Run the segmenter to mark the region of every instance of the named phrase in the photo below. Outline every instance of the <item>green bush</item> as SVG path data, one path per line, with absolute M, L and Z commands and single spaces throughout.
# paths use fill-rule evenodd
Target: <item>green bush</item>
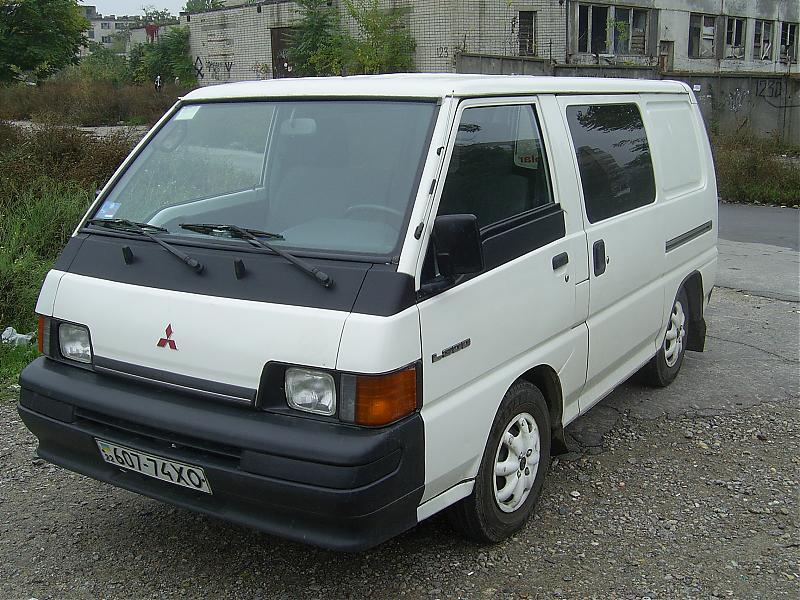
M 800 147 L 784 143 L 777 139 L 765 138 L 748 131 L 743 131 L 733 134 L 712 136 L 712 145 L 714 154 L 719 196 L 725 201 L 747 202 L 791 206 L 800 205 Z
M 0 254 L 0 329 L 10 325 L 23 332 L 32 330 L 35 326 L 34 307 L 43 278 L 63 247 L 94 196 L 94 190 L 107 180 L 132 147 L 133 139 L 122 134 L 98 139 L 72 128 L 50 124 L 32 129 L 25 129 L 0 122 Z

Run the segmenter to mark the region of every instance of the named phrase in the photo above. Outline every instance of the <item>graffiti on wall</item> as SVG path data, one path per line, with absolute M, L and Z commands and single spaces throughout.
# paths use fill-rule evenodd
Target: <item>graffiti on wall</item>
M 223 61 L 213 60 L 208 58 L 204 61 L 202 57 L 198 55 L 194 63 L 195 73 L 199 81 L 207 77 L 212 80 L 227 80 L 231 78 L 231 72 L 234 66 L 234 61 Z
M 733 92 L 729 92 L 729 100 L 728 105 L 730 110 L 735 113 L 738 113 L 749 99 L 750 91 L 749 89 L 741 89 L 737 87 Z
M 782 96 L 783 90 L 783 83 L 781 80 L 773 79 L 760 79 L 756 81 L 756 96 L 767 98 L 774 98 Z

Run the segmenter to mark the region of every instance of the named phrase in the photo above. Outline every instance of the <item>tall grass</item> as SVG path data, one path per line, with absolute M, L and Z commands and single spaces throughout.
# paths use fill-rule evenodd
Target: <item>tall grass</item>
M 134 140 L 122 133 L 98 140 L 73 128 L 50 124 L 28 130 L 0 123 L 0 250 L 0 329 L 10 325 L 21 331 L 31 331 L 35 325 L 34 308 L 39 289 L 46 273 L 67 241 L 72 231 L 93 197 L 95 189 L 106 181 L 131 148 Z
M 63 77 L 42 82 L 35 86 L 19 85 L 0 87 L 0 119 L 13 120 L 56 120 L 60 123 L 87 126 L 126 124 L 152 124 L 171 106 L 185 89 L 169 84 L 157 93 L 151 85 L 135 85 L 68 77 Z
M 752 132 L 742 131 L 732 134 L 715 136 L 712 140 L 718 184 L 718 192 L 722 200 L 790 206 L 800 205 L 800 146 L 782 142 L 778 139 L 761 137 Z

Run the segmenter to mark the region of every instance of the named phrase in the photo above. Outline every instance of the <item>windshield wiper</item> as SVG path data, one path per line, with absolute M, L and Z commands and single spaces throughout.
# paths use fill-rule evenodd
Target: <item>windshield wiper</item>
M 204 270 L 204 266 L 201 262 L 155 236 L 151 231 L 162 232 L 169 232 L 165 228 L 145 223 L 136 222 L 125 219 L 118 219 L 89 219 L 86 223 L 91 225 L 100 226 L 125 231 L 138 233 L 157 243 L 171 254 L 193 269 L 199 274 Z
M 250 229 L 228 224 L 201 224 L 183 223 L 178 226 L 190 231 L 213 236 L 222 233 L 227 233 L 233 237 L 250 241 L 259 246 L 279 255 L 313 278 L 324 287 L 329 288 L 333 284 L 333 280 L 329 275 L 288 252 L 273 245 L 260 238 L 267 238 L 279 240 L 284 239 L 282 235 Z
M 217 233 L 232 234 L 236 237 L 241 237 L 238 232 L 245 232 L 253 235 L 259 238 L 266 238 L 278 240 L 285 240 L 284 236 L 280 234 L 262 231 L 257 229 L 238 227 L 239 226 L 220 224 L 208 224 L 204 223 L 192 224 L 187 223 L 185 224 L 178 224 L 181 228 L 199 233 L 212 235 Z

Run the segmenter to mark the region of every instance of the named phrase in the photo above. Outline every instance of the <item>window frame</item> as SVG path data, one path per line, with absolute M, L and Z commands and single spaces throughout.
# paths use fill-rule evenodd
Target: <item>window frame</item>
M 575 41 L 575 49 L 578 54 L 594 54 L 614 56 L 647 56 L 649 43 L 648 37 L 650 22 L 650 14 L 651 8 L 625 5 L 604 4 L 600 2 L 579 2 L 576 21 L 577 25 Z M 606 30 L 606 47 L 604 52 L 595 52 L 592 48 L 592 11 L 594 7 L 607 9 Z M 636 13 L 645 13 L 644 45 L 642 54 L 631 52 L 631 35 Z M 628 11 L 627 20 L 628 36 L 626 42 L 627 52 L 616 52 L 617 40 L 616 23 L 620 22 L 617 18 L 616 10 Z M 587 8 L 586 50 L 580 50 L 580 12 L 580 8 Z
M 747 19 L 743 17 L 730 16 L 726 16 L 725 27 L 725 42 L 724 46 L 725 50 L 723 58 L 735 60 L 744 60 L 745 58 L 747 35 Z M 735 56 L 736 49 L 740 50 L 741 56 Z M 737 37 L 740 43 L 736 45 Z
M 584 224 L 586 228 L 597 226 L 639 211 L 646 210 L 659 203 L 660 191 L 659 179 L 655 163 L 653 149 L 651 142 L 652 137 L 645 117 L 646 113 L 646 106 L 639 94 L 599 95 L 573 95 L 565 96 L 560 104 L 561 116 L 572 156 L 572 163 L 576 178 Z M 643 129 L 647 138 L 653 177 L 654 191 L 653 200 L 648 203 L 608 217 L 594 221 L 590 220 L 586 204 L 581 173 L 574 140 L 567 115 L 567 109 L 573 106 L 610 105 L 619 105 L 622 104 L 632 104 L 636 106 L 642 119 Z
M 797 63 L 798 52 L 797 48 L 798 44 L 798 38 L 800 34 L 800 24 L 795 22 L 784 21 L 780 22 L 779 47 L 779 58 L 781 62 Z M 793 44 L 788 44 L 789 40 L 793 38 Z M 783 43 L 785 39 L 787 43 Z M 792 37 L 792 31 L 794 34 Z
M 537 16 L 537 12 L 533 10 L 518 10 L 518 25 L 517 36 L 520 56 L 538 56 L 538 50 L 536 40 Z M 523 38 L 522 17 L 523 13 L 531 16 L 529 37 Z
M 753 61 L 772 61 L 773 57 L 775 21 L 756 19 L 754 23 L 753 50 Z M 765 40 L 764 31 L 769 28 L 769 34 Z M 765 44 L 768 48 L 766 55 L 764 51 Z M 758 36 L 759 42 L 756 42 L 756 36 Z
M 503 261 L 498 264 L 487 264 L 481 273 L 459 279 L 454 285 L 458 285 L 473 277 L 482 275 L 501 265 L 538 250 L 566 237 L 566 226 L 563 209 L 560 202 L 560 190 L 553 163 L 554 149 L 551 143 L 546 120 L 542 118 L 543 112 L 538 96 L 525 95 L 488 98 L 466 98 L 460 99 L 448 125 L 448 137 L 428 215 L 426 231 L 415 273 L 416 290 L 426 283 L 423 279 L 423 272 L 426 260 L 433 243 L 431 233 L 441 202 L 448 172 L 454 151 L 459 126 L 462 120 L 464 111 L 470 108 L 480 108 L 510 106 L 529 106 L 533 109 L 536 122 L 538 126 L 547 168 L 546 173 L 549 183 L 553 202 L 546 205 L 535 208 L 481 228 L 481 241 L 485 248 L 488 242 L 492 242 L 501 236 L 542 219 L 559 217 L 563 224 L 562 232 L 554 239 L 543 244 L 535 245 L 515 257 Z
M 719 23 L 718 22 L 718 15 L 713 15 L 705 13 L 699 13 L 691 12 L 689 15 L 689 21 L 687 45 L 687 57 L 690 59 L 714 59 L 717 55 L 717 39 Z M 692 54 L 689 50 L 692 41 L 692 21 L 693 17 L 700 17 L 700 33 L 695 50 L 697 54 Z M 704 39 L 710 39 L 711 43 L 711 50 L 710 55 L 702 55 L 700 49 Z M 709 36 L 704 35 L 703 31 L 706 26 L 706 19 L 713 19 L 714 23 L 713 28 L 713 33 Z

